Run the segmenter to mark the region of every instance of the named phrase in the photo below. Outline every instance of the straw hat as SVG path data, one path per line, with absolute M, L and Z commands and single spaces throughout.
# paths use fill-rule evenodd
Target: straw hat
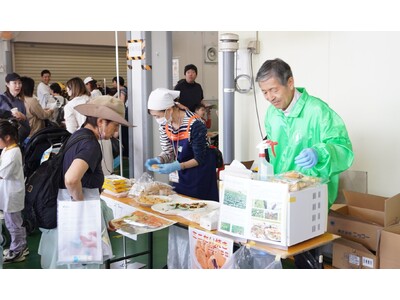
M 130 127 L 136 127 L 125 120 L 125 107 L 122 101 L 118 99 L 108 95 L 100 96 L 91 99 L 87 104 L 83 104 L 75 106 L 74 109 L 83 115 L 88 116 L 101 118 L 119 123 L 119 124 Z

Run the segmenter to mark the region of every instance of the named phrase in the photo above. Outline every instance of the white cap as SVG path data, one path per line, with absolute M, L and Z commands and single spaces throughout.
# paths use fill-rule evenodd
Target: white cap
M 165 110 L 175 105 L 175 104 L 174 100 L 179 97 L 180 93 L 180 91 L 173 90 L 169 90 L 164 88 L 157 88 L 156 90 L 152 91 L 149 97 L 148 104 L 148 109 L 153 110 Z
M 90 82 L 95 80 L 93 78 L 89 76 L 90 77 L 86 77 L 84 80 L 84 83 L 85 85 Z

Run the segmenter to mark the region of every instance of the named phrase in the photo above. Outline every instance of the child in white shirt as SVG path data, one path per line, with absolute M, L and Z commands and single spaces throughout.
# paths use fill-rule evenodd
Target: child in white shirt
M 0 123 L 0 149 L 3 149 L 0 156 L 0 195 L 2 195 L 0 199 L 0 210 L 3 210 L 4 214 L 5 225 L 9 232 L 11 237 L 11 241 L 10 248 L 3 251 L 3 264 L 23 261 L 29 253 L 27 246 L 25 227 L 22 226 L 23 221 L 21 212 L 24 207 L 25 190 L 21 151 L 18 145 L 18 122 L 15 120 L 2 120 Z

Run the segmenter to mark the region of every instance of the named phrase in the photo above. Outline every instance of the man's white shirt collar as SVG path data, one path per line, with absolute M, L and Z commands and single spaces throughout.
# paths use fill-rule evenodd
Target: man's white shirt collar
M 295 92 L 292 100 L 290 104 L 285 111 L 284 109 L 283 112 L 287 118 L 288 114 L 289 115 L 295 104 L 301 96 L 302 95 L 295 87 Z

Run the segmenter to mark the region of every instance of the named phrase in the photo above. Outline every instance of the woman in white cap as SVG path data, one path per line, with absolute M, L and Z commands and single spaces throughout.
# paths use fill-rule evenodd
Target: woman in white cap
M 120 100 L 111 96 L 100 96 L 91 100 L 86 104 L 76 105 L 75 110 L 86 117 L 86 120 L 81 128 L 71 135 L 70 139 L 80 136 L 89 136 L 79 141 L 71 146 L 66 152 L 64 156 L 63 165 L 64 185 L 72 199 L 76 201 L 84 200 L 84 189 L 96 189 L 100 190 L 104 181 L 104 177 L 101 166 L 102 156 L 101 146 L 97 140 L 107 140 L 111 138 L 115 132 L 119 129 L 119 125 L 132 126 L 129 122 L 124 119 L 125 110 L 124 105 Z M 38 252 L 42 256 L 41 261 L 42 268 L 65 268 L 66 265 L 57 266 L 57 228 L 49 230 L 41 228 L 42 234 Z M 104 222 L 102 220 L 102 231 L 105 232 L 105 223 L 111 231 L 112 229 L 109 222 L 113 217 L 107 213 L 106 207 L 102 205 L 102 210 Z M 110 258 L 112 254 L 111 248 L 107 248 L 108 253 L 103 249 L 103 254 L 108 254 L 104 259 Z M 102 265 L 91 264 L 91 268 L 99 267 Z
M 160 155 L 154 158 L 148 159 L 145 164 L 146 168 L 151 171 L 163 174 L 170 174 L 170 181 L 172 181 L 176 192 L 181 194 L 200 199 L 219 201 L 217 184 L 216 167 L 216 156 L 214 151 L 210 150 L 207 138 L 207 128 L 201 120 L 199 116 L 189 110 L 184 110 L 173 101 L 179 97 L 180 91 L 176 91 L 160 88 L 155 90 L 150 94 L 148 102 L 148 111 L 156 120 L 159 124 L 161 149 L 163 150 Z
M 97 85 L 97 81 L 91 77 L 87 77 L 84 79 L 84 83 L 89 93 L 91 98 L 94 98 L 98 96 L 102 96 L 102 94 L 100 90 L 98 89 Z

